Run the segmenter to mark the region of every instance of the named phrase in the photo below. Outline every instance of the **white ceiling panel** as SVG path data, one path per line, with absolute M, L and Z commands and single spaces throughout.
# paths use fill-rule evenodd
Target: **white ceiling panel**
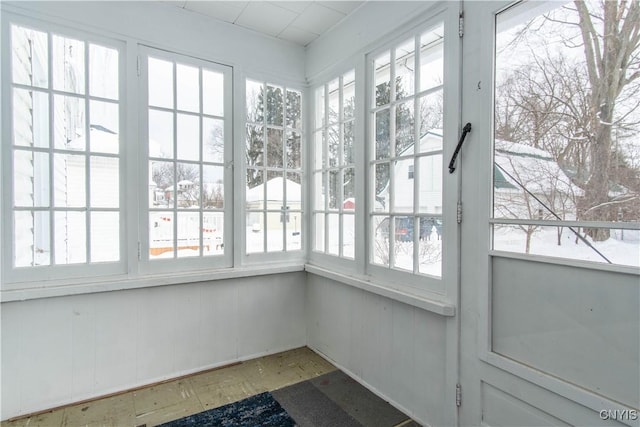
M 299 13 L 303 12 L 313 1 L 270 1 L 269 3 L 273 4 L 280 7 L 290 10 L 294 12 Z
M 360 1 L 319 1 L 318 3 L 322 5 L 330 8 L 344 14 L 349 14 L 364 2 Z
M 219 19 L 227 22 L 234 23 L 238 18 L 246 6 L 246 2 L 220 1 L 187 1 L 184 7 L 187 10 L 189 10 Z
M 215 19 L 227 22 L 265 34 L 295 43 L 302 46 L 306 46 L 322 34 L 344 19 L 351 12 L 365 1 L 317 1 L 313 0 L 265 1 L 258 0 L 250 1 L 187 0 L 183 1 L 160 0 L 164 3 L 172 4 L 180 8 L 205 15 Z
M 313 3 L 302 12 L 295 20 L 292 25 L 298 28 L 304 28 L 313 33 L 322 34 L 345 17 L 345 15 L 332 9 L 328 8 L 317 3 Z
M 250 2 L 243 11 L 235 23 L 241 26 L 261 32 L 272 36 L 276 36 L 280 33 L 297 17 L 296 13 L 291 11 L 266 2 Z

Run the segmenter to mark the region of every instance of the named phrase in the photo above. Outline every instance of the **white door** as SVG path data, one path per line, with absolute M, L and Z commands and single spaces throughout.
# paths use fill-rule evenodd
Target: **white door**
M 473 129 L 464 146 L 460 167 L 464 216 L 461 228 L 461 341 L 460 381 L 462 393 L 458 424 L 499 426 L 534 425 L 640 425 L 640 241 L 638 185 L 630 176 L 639 172 L 640 136 L 638 98 L 639 79 L 632 77 L 638 68 L 638 2 L 614 3 L 464 2 L 463 75 L 463 122 L 472 122 Z

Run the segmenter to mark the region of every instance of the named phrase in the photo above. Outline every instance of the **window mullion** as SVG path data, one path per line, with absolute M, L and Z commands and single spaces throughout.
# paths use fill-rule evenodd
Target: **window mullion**
M 172 67 L 173 71 L 172 76 L 173 114 L 173 173 L 173 225 L 172 223 L 173 231 L 173 257 L 174 259 L 178 258 L 177 254 L 179 246 L 178 241 L 178 190 L 177 182 L 178 178 L 178 141 L 177 100 L 177 65 L 175 61 L 172 61 Z
M 49 145 L 48 149 L 49 155 L 49 207 L 48 211 L 49 215 L 49 252 L 50 250 L 49 265 L 51 266 L 55 264 L 55 247 L 54 243 L 55 239 L 54 233 L 55 227 L 54 221 L 55 191 L 55 184 L 54 177 L 55 173 L 54 160 L 55 133 L 54 96 L 51 92 L 53 88 L 53 46 L 52 33 L 47 31 L 48 69 L 49 111 Z M 35 245 L 34 245 L 32 257 L 35 266 Z M 34 223 L 36 221 L 35 212 L 32 213 Z M 35 223 L 34 225 L 34 234 L 35 232 Z
M 91 117 L 89 93 L 90 85 L 89 62 L 90 62 L 89 53 L 89 44 L 86 40 L 84 43 L 84 53 L 85 93 L 85 97 L 84 101 L 85 109 L 85 166 L 85 230 L 86 262 L 90 262 L 92 258 L 91 251 L 91 216 L 90 212 L 91 200 L 91 162 L 90 150 L 91 144 L 91 140 L 90 125 Z

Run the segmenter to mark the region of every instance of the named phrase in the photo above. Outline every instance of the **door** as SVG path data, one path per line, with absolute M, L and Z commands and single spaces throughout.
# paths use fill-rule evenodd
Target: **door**
M 461 227 L 460 382 L 462 391 L 459 425 L 639 425 L 640 397 L 640 276 L 639 199 L 636 179 L 640 166 L 636 159 L 640 147 L 637 96 L 638 26 L 638 2 L 622 3 L 464 2 L 462 120 L 473 124 L 460 165 L 464 217 Z

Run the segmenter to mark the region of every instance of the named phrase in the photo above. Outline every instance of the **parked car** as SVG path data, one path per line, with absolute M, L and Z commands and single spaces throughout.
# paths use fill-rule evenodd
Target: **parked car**
M 414 218 L 398 216 L 399 217 L 395 217 L 395 237 L 396 241 L 407 242 L 413 241 L 414 237 Z M 433 232 L 436 231 L 437 239 L 441 239 L 443 222 L 441 218 L 431 217 L 420 217 L 420 231 L 419 240 L 430 240 Z M 385 218 L 377 227 L 377 233 L 385 239 L 389 239 L 389 218 Z

